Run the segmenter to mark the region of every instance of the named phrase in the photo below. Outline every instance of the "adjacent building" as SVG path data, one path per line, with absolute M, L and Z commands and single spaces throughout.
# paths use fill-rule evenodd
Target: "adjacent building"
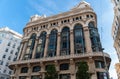
M 61 13 L 60 14 L 48 17 L 43 16 L 35 15 L 30 18 L 30 22 L 28 23 L 27 24 L 23 31 L 24 31 L 24 35 L 21 44 L 20 50 L 20 54 L 17 61 L 13 62 L 10 63 L 10 68 L 15 72 L 11 75 L 11 79 L 44 79 L 47 67 L 52 64 L 55 65 L 56 69 L 58 73 L 58 79 L 76 79 L 76 74 L 78 67 L 78 62 L 83 61 L 87 62 L 87 63 L 89 67 L 89 71 L 88 71 L 91 75 L 91 79 L 108 79 L 108 75 L 106 72 L 110 65 L 111 59 L 109 55 L 107 53 L 103 52 L 103 49 L 101 45 L 100 38 L 98 31 L 97 24 L 97 16 L 93 9 L 91 8 L 90 4 L 82 0 L 79 4 L 67 12 Z
M 115 65 L 118 77 L 118 79 L 120 79 L 120 4 L 120 0 L 112 0 L 112 2 L 114 5 L 114 18 L 112 28 L 112 36 L 114 40 L 114 46 L 116 50 L 119 61 L 119 63 L 118 63 Z
M 20 44 L 22 37 L 20 34 L 12 30 L 7 27 L 2 27 L 4 28 L 0 28 L 0 79 L 10 79 L 10 75 L 13 73 L 11 69 L 9 69 L 8 64 L 9 66 L 9 62 L 15 61 L 17 58 L 19 50 Z

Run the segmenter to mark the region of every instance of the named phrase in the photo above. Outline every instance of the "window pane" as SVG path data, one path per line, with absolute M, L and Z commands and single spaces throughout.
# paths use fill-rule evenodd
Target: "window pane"
M 25 67 L 21 68 L 21 73 L 27 73 L 28 71 L 28 67 Z
M 69 70 L 69 64 L 67 63 L 63 64 L 60 65 L 60 70 Z
M 41 66 L 36 66 L 34 67 L 33 68 L 33 72 L 39 72 L 41 68 L 39 67 Z

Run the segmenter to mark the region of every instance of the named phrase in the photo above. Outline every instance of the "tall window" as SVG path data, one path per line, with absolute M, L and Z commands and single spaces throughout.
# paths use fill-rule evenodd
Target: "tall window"
M 93 52 L 102 51 L 101 49 L 102 49 L 100 41 L 100 39 L 97 28 L 95 27 L 93 22 L 90 22 L 89 24 L 89 28 L 90 36 L 92 47 Z
M 36 34 L 35 33 L 33 34 L 32 35 L 29 40 L 28 43 L 28 44 L 25 55 L 24 56 L 24 60 L 27 60 L 32 58 L 32 54 L 34 47 L 36 38 Z
M 74 49 L 75 47 L 75 53 L 77 54 L 86 52 L 85 51 L 85 45 L 84 38 L 83 29 L 81 24 L 77 24 L 76 26 L 75 24 L 74 31 L 74 47 L 75 45 Z
M 69 55 L 70 53 L 70 31 L 68 27 L 64 27 L 61 33 L 61 50 L 60 55 Z
M 52 57 L 56 55 L 57 42 L 57 30 L 52 30 L 50 34 L 49 40 L 48 51 L 48 55 L 46 56 L 51 57 Z
M 46 35 L 47 33 L 46 32 L 42 32 L 39 37 L 39 44 L 38 42 L 36 53 L 35 58 L 42 58 L 44 55 L 44 51 L 46 39 Z

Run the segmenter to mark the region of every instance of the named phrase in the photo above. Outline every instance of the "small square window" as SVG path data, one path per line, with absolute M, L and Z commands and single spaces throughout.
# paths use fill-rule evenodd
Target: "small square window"
M 5 52 L 8 52 L 8 49 L 6 49 Z

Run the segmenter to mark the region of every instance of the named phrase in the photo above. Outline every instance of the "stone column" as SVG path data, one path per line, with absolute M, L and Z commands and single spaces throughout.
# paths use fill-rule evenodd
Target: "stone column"
M 97 77 L 95 73 L 95 64 L 93 59 L 91 58 L 93 57 L 89 57 L 88 64 L 89 68 L 89 72 L 91 75 L 91 79 L 97 79 Z
M 88 26 L 86 26 L 83 28 L 84 32 L 85 42 L 86 52 L 88 53 L 92 53 L 91 41 L 89 31 Z
M 46 38 L 45 46 L 44 51 L 44 57 L 46 57 L 47 56 L 48 46 L 49 39 L 49 35 L 47 35 Z
M 71 79 L 76 79 L 76 75 L 75 68 L 75 64 L 73 59 L 70 59 L 70 71 Z
M 19 60 L 22 53 L 23 47 L 23 42 L 21 42 L 21 43 L 18 55 L 17 60 Z
M 56 71 L 59 71 L 59 64 L 57 60 L 55 60 L 55 63 Z
M 58 32 L 57 39 L 57 56 L 61 55 L 60 54 L 60 40 L 61 36 L 60 38 L 60 32 Z
M 20 60 L 22 60 L 24 56 L 26 49 L 27 45 L 27 41 L 25 41 L 24 44 L 23 50 L 21 51 L 21 55 Z
M 31 79 L 32 67 L 30 63 L 26 64 L 28 65 L 28 77 L 26 78 Z
M 73 55 L 74 53 L 74 34 L 72 29 L 70 32 L 70 49 L 71 53 L 69 54 Z
M 19 79 L 20 67 L 17 66 L 19 65 L 15 65 L 15 69 L 16 69 L 15 73 L 15 77 L 17 78 L 14 79 Z
M 36 50 L 38 42 L 38 37 L 35 41 L 35 44 L 32 56 L 32 60 L 33 59 L 35 58 Z
M 44 74 L 45 70 L 45 64 L 44 66 L 43 62 L 40 62 L 41 69 L 42 75 L 42 79 L 46 78 L 45 77 L 45 72 Z

